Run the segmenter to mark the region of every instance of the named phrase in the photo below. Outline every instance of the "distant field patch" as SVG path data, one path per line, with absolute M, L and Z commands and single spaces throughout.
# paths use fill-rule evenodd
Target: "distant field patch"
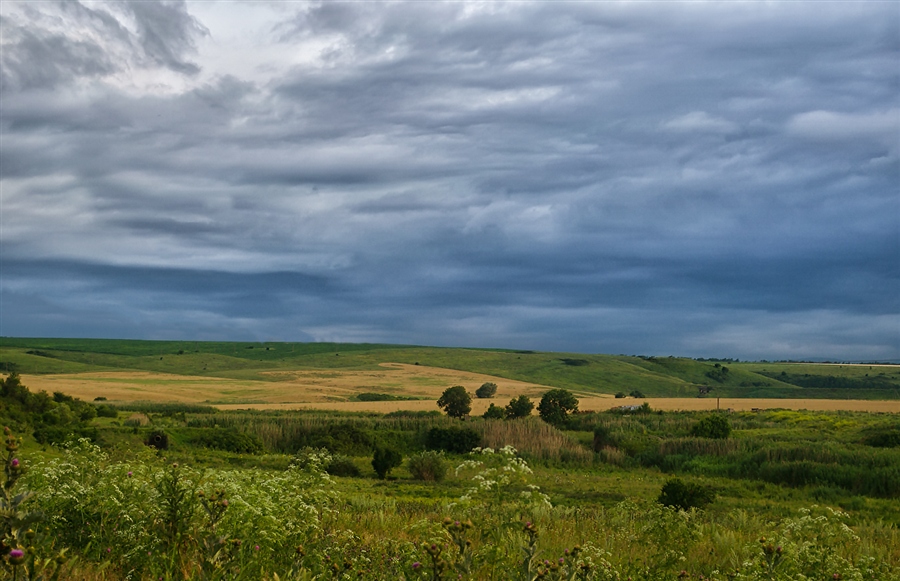
M 498 392 L 493 401 L 508 400 L 519 395 L 538 398 L 550 387 L 474 373 L 417 365 L 385 363 L 376 371 L 291 370 L 265 371 L 259 374 L 267 377 L 267 381 L 181 375 L 153 372 L 118 371 L 63 374 L 23 375 L 22 382 L 33 391 L 61 392 L 89 401 L 101 396 L 112 402 L 128 402 L 132 401 L 210 403 L 224 408 L 289 409 L 315 404 L 330 409 L 339 409 L 338 405 L 416 404 L 404 398 L 421 399 L 432 408 L 444 389 L 453 385 L 463 385 L 472 393 L 485 382 L 492 381 L 498 385 Z M 395 397 L 394 401 L 353 401 L 372 393 Z M 426 409 L 400 406 L 391 409 Z
M 473 399 L 472 415 L 480 415 L 493 403 L 502 406 L 515 396 L 526 395 L 536 403 L 550 386 L 507 379 L 489 375 L 414 364 L 382 363 L 377 370 L 281 370 L 260 372 L 268 380 L 221 378 L 138 371 L 113 371 L 60 374 L 23 375 L 23 383 L 34 391 L 61 392 L 89 401 L 101 396 L 111 402 L 164 402 L 207 403 L 223 409 L 316 409 L 386 413 L 399 410 L 430 411 L 437 409 L 436 402 L 443 390 L 452 385 L 463 385 L 471 393 L 488 380 L 498 385 L 497 395 L 490 399 Z M 838 410 L 900 413 L 900 400 L 801 399 L 719 398 L 718 405 L 722 410 L 749 411 L 755 409 Z M 717 398 L 615 398 L 611 395 L 587 395 L 580 392 L 580 409 L 600 411 L 624 405 L 639 405 L 647 400 L 653 410 L 716 410 Z M 377 393 L 381 401 L 363 401 L 372 398 Z

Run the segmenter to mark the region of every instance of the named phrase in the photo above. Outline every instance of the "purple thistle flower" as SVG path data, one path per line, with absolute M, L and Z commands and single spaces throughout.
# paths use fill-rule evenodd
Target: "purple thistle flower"
M 421 567 L 421 563 L 417 561 L 412 564 L 413 569 L 417 569 Z
M 254 550 L 258 551 L 260 550 L 260 546 L 259 545 L 255 545 Z
M 13 458 L 10 463 L 13 468 L 15 468 L 19 466 L 20 462 L 18 458 Z
M 131 478 L 133 476 L 133 472 L 132 471 L 128 471 L 130 472 L 127 472 L 127 477 Z
M 9 554 L 10 558 L 12 558 L 16 559 L 21 558 L 24 556 L 24 552 L 22 550 L 18 549 L 12 549 Z

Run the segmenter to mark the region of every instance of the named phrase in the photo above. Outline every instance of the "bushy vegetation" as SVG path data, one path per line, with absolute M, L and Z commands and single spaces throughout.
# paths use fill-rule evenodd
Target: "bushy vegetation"
M 372 465 L 379 478 L 385 479 L 392 469 L 402 465 L 402 456 L 399 451 L 387 446 L 379 446 L 375 448 L 372 461 Z
M 441 452 L 431 451 L 425 451 L 409 458 L 408 463 L 408 469 L 412 477 L 419 480 L 440 482 L 445 478 L 448 468 L 446 460 Z
M 496 394 L 498 387 L 496 383 L 492 382 L 485 382 L 477 389 L 475 393 L 476 397 L 481 398 L 492 398 Z
M 361 471 L 352 458 L 338 455 L 332 457 L 325 467 L 325 470 L 329 475 L 341 477 L 361 477 Z
M 426 447 L 431 450 L 439 450 L 454 453 L 467 453 L 481 444 L 481 434 L 474 429 L 449 426 L 451 427 L 436 427 L 432 428 L 427 432 L 426 443 Z
M 731 433 L 732 427 L 726 416 L 722 414 L 713 414 L 704 417 L 691 428 L 691 435 L 695 437 L 723 439 L 728 437 Z
M 519 397 L 513 398 L 505 408 L 505 415 L 506 419 L 515 419 L 527 417 L 529 416 L 534 408 L 533 402 L 526 395 L 520 395 Z
M 217 580 L 332 579 L 414 580 L 455 579 L 560 579 L 653 581 L 671 579 L 743 580 L 850 579 L 871 581 L 900 578 L 900 448 L 891 444 L 900 424 L 895 415 L 781 411 L 722 414 L 732 428 L 729 438 L 705 438 L 691 433 L 710 414 L 646 412 L 571 413 L 559 428 L 535 417 L 512 421 L 459 420 L 438 414 L 349 415 L 330 412 L 233 412 L 185 414 L 147 411 L 141 425 L 126 426 L 120 417 L 83 420 L 94 440 L 71 433 L 62 446 L 39 445 L 26 429 L 25 445 L 7 444 L 3 542 L 0 576 L 85 581 Z M 256 441 L 257 451 L 209 445 L 209 441 Z M 153 433 L 166 435 L 168 446 L 158 450 L 144 445 Z M 20 405 L 3 398 L 4 411 Z
M 686 482 L 679 478 L 671 478 L 665 482 L 657 501 L 662 505 L 682 510 L 700 509 L 704 508 L 713 501 L 715 495 L 709 487 L 700 485 L 694 482 Z

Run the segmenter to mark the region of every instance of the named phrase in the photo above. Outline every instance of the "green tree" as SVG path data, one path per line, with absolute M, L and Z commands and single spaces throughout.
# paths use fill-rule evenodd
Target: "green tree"
M 392 469 L 402 464 L 402 455 L 396 450 L 392 448 L 379 446 L 374 451 L 372 463 L 373 468 L 381 479 L 385 479 Z
M 437 402 L 437 405 L 443 409 L 449 417 L 463 418 L 471 412 L 471 396 L 462 385 L 457 385 L 446 389 Z
M 521 395 L 513 399 L 512 399 L 505 409 L 505 414 L 507 419 L 515 419 L 529 416 L 534 408 L 533 402 L 526 395 Z
M 546 422 L 558 427 L 564 426 L 568 419 L 568 414 L 578 410 L 578 399 L 569 391 L 565 389 L 555 389 L 545 393 L 538 406 L 538 411 L 541 418 Z
M 490 382 L 486 382 L 477 389 L 475 393 L 476 397 L 481 398 L 492 398 L 496 394 L 498 387 L 496 383 Z
M 491 403 L 489 407 L 483 415 L 483 418 L 488 419 L 502 419 L 505 417 L 505 413 L 504 408 Z

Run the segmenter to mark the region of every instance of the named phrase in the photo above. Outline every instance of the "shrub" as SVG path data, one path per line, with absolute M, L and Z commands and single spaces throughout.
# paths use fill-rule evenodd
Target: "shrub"
M 637 390 L 633 390 L 628 394 L 632 397 L 641 399 L 645 398 L 645 396 L 641 391 Z
M 330 462 L 326 466 L 325 470 L 329 475 L 343 477 L 357 477 L 361 476 L 361 472 L 358 466 L 354 463 L 352 459 L 341 455 L 332 458 Z
M 715 494 L 707 487 L 691 482 L 686 483 L 678 478 L 673 478 L 666 481 L 658 498 L 658 502 L 663 505 L 672 507 L 687 511 L 693 508 L 703 508 L 714 500 Z
M 505 413 L 504 408 L 491 403 L 489 407 L 482 416 L 486 419 L 502 419 L 505 417 Z
M 695 437 L 714 438 L 726 438 L 730 435 L 732 428 L 730 423 L 727 417 L 721 414 L 713 414 L 703 418 L 691 428 L 691 435 Z
M 525 395 L 521 395 L 516 398 L 512 399 L 506 407 L 505 413 L 507 419 L 514 419 L 526 417 L 530 415 L 534 407 L 534 403 Z
M 609 428 L 603 425 L 599 425 L 594 428 L 592 449 L 597 453 L 605 448 L 616 447 L 616 443 L 610 432 Z
M 398 397 L 393 395 L 380 393 L 368 392 L 357 394 L 356 399 L 359 401 L 394 401 L 399 399 Z
M 375 450 L 372 461 L 372 465 L 375 471 L 381 479 L 385 479 L 392 469 L 402 464 L 402 455 L 396 450 L 392 448 L 378 446 Z
M 900 429 L 883 429 L 885 430 L 876 431 L 868 434 L 863 438 L 862 443 L 867 446 L 885 448 L 896 447 L 900 446 Z
M 419 480 L 441 482 L 447 474 L 447 464 L 441 452 L 430 451 L 426 451 L 409 458 L 408 467 L 410 473 L 414 478 Z
M 496 394 L 498 387 L 496 383 L 490 382 L 486 382 L 477 389 L 475 393 L 476 397 L 481 398 L 492 398 Z
M 193 445 L 235 453 L 245 453 L 254 454 L 262 452 L 263 448 L 262 444 L 258 438 L 250 434 L 244 433 L 231 429 L 201 429 L 189 438 L 189 442 Z
M 164 450 L 168 449 L 169 442 L 168 441 L 168 435 L 164 432 L 156 430 L 150 433 L 145 443 L 148 446 L 153 447 L 159 450 Z
M 626 396 L 627 395 L 623 392 L 620 391 L 615 394 L 615 398 L 625 398 Z
M 96 409 L 98 417 L 105 417 L 116 418 L 118 415 L 118 411 L 115 407 L 110 405 L 102 404 L 103 405 L 98 405 Z
M 473 429 L 467 428 L 448 427 L 446 428 L 434 427 L 429 430 L 426 437 L 426 447 L 432 450 L 442 450 L 453 453 L 467 453 L 481 444 L 481 435 Z

